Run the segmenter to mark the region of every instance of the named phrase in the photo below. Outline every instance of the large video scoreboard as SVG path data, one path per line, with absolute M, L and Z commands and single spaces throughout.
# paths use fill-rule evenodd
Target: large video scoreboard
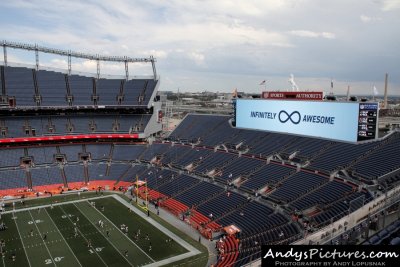
M 246 99 L 237 99 L 235 105 L 235 119 L 236 127 L 241 128 L 263 130 L 277 132 L 294 134 L 331 139 L 350 142 L 354 142 L 377 138 L 378 122 L 378 103 L 339 102 L 317 101 L 301 101 Z

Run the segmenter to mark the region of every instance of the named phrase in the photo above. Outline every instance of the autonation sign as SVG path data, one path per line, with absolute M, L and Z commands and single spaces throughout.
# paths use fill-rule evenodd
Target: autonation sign
M 236 106 L 236 127 L 271 131 L 304 135 L 354 142 L 357 142 L 357 134 L 359 114 L 359 103 L 351 102 L 346 103 L 334 102 L 315 102 L 271 100 L 257 100 L 237 99 Z

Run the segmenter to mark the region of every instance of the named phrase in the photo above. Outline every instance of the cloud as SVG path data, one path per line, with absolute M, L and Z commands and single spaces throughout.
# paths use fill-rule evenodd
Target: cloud
M 400 7 L 400 0 L 384 0 L 383 3 L 382 10 L 385 11 L 393 11 L 391 10 L 399 9 Z
M 157 50 L 151 49 L 153 50 L 148 50 L 142 51 L 142 54 L 146 57 L 152 56 L 158 59 L 164 59 L 168 57 L 168 52 L 163 50 Z
M 326 1 L 322 5 L 320 0 L 254 0 L 250 1 L 234 0 L 171 0 L 167 1 L 151 0 L 112 0 L 83 1 L 75 0 L 16 0 L 12 1 L 0 1 L 0 35 L 3 39 L 86 53 L 115 56 L 146 57 L 153 55 L 157 60 L 157 73 L 166 78 L 169 87 L 193 90 L 202 88 L 220 90 L 226 87 L 230 90 L 240 84 L 249 90 L 259 90 L 258 82 L 267 78 L 284 77 L 283 82 L 276 82 L 277 89 L 280 84 L 287 85 L 287 74 L 293 72 L 299 81 L 304 77 L 335 77 L 344 81 L 374 81 L 381 78 L 382 73 L 390 72 L 392 84 L 399 84 L 400 40 L 398 29 L 400 18 L 397 13 L 400 1 L 376 0 L 369 1 L 347 0 Z M 101 73 L 125 75 L 124 63 L 101 62 Z M 73 68 L 85 72 L 97 72 L 94 63 L 73 58 Z M 54 62 L 40 52 L 40 66 L 48 65 L 67 69 L 66 57 L 60 57 L 60 62 Z M 129 64 L 129 73 L 133 75 L 140 73 L 152 74 L 151 64 Z M 34 64 L 34 53 L 28 52 L 17 56 L 19 61 Z M 16 55 L 15 49 L 8 49 L 9 56 Z M 372 27 L 360 27 L 361 22 Z M 180 76 L 191 77 L 188 82 Z M 249 76 L 242 81 L 244 75 Z M 253 87 L 252 79 L 256 80 Z
M 196 64 L 200 66 L 204 66 L 205 64 L 204 59 L 205 61 L 205 57 L 204 54 L 194 51 L 192 51 L 187 54 L 190 59 L 193 60 Z
M 316 32 L 305 30 L 297 30 L 293 31 L 288 32 L 292 35 L 301 37 L 312 38 L 319 38 L 321 37 L 327 39 L 335 39 L 336 37 L 337 36 L 333 33 L 329 32 Z
M 360 20 L 364 23 L 368 23 L 373 22 L 380 21 L 383 19 L 380 17 L 373 17 L 365 15 L 360 15 Z

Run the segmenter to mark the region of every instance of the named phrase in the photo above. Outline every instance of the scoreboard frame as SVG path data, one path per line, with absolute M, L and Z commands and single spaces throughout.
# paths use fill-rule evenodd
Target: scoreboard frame
M 234 120 L 236 128 L 259 130 L 319 138 L 354 143 L 362 141 L 373 140 L 378 138 L 378 128 L 379 106 L 378 102 L 350 102 L 328 101 L 306 101 L 284 100 L 258 99 L 235 99 L 234 104 Z

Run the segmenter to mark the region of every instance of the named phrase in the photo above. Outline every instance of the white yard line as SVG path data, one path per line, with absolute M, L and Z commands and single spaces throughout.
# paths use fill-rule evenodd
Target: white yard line
M 65 242 L 71 252 L 80 266 L 82 266 L 80 262 L 72 250 L 68 243 L 65 239 L 64 236 L 63 236 L 58 228 L 49 214 L 46 209 L 44 209 L 47 215 L 50 219 L 53 224 L 56 228 L 58 232 L 61 236 Z
M 29 266 L 31 266 L 31 264 L 29 260 L 29 258 L 25 249 L 25 246 L 21 235 L 19 230 L 17 222 L 16 223 L 17 218 L 16 218 L 14 219 L 13 219 L 16 225 L 19 236 L 24 250 Z M 14 215 L 13 217 L 15 217 Z
M 135 207 L 128 203 L 120 197 L 116 195 L 111 195 L 112 197 L 125 206 L 129 208 L 143 219 L 165 234 L 170 237 L 179 244 L 183 247 L 190 251 L 192 254 L 193 252 L 192 256 L 201 253 L 201 252 L 191 245 L 178 236 L 162 225 L 150 217 L 149 217 L 141 211 Z
M 119 249 L 115 247 L 115 245 L 111 242 L 110 241 L 104 234 L 101 230 L 97 232 L 100 232 L 103 236 L 115 249 L 116 250 L 117 250 L 120 255 L 127 261 L 129 265 L 133 267 L 133 265 L 129 262 L 131 261 L 127 260 L 125 256 L 121 253 Z M 90 220 L 85 214 L 85 213 L 80 210 L 78 206 L 74 203 L 73 205 L 85 216 L 88 221 L 92 223 L 93 226 L 97 229 L 96 225 L 92 222 Z M 88 203 L 87 201 L 88 205 L 90 205 L 89 202 Z M 95 208 L 94 208 L 94 209 L 98 210 Z M 115 228 L 115 225 L 114 226 Z
M 132 240 L 125 234 L 112 222 L 103 214 L 98 210 L 95 207 L 95 209 L 98 213 L 102 215 L 103 219 L 104 218 L 112 225 L 124 236 L 133 244 L 144 254 L 150 259 L 154 262 L 157 262 L 144 251 Z
M 55 207 L 58 206 L 63 210 L 64 214 L 66 214 L 61 206 L 64 205 L 74 203 L 86 202 L 89 200 L 101 199 L 109 197 L 113 197 L 115 199 L 123 205 L 129 208 L 138 215 L 145 220 L 174 240 L 179 244 L 185 248 L 189 250 L 189 252 L 166 259 L 156 262 L 149 256 L 148 256 L 154 263 L 145 266 L 159 266 L 159 264 L 166 264 L 170 263 L 189 257 L 199 254 L 201 252 L 172 232 L 154 220 L 150 217 L 148 217 L 135 207 L 128 203 L 119 196 L 114 194 L 109 195 L 94 197 L 90 197 L 82 199 L 56 203 L 51 204 Z M 25 211 L 39 208 L 43 208 L 50 207 L 51 203 L 47 205 L 44 205 L 27 208 L 15 210 L 14 212 Z M 83 238 L 87 241 L 87 240 L 78 228 L 78 230 Z M 108 266 L 100 256 L 96 253 L 105 265 Z M 7 211 L 2 214 L 12 213 L 14 211 Z M 120 231 L 120 228 L 113 226 Z M 143 251 L 139 246 L 138 248 L 143 252 Z M 110 222 L 106 216 L 105 218 Z M 132 243 L 136 244 L 131 240 Z M 29 262 L 29 257 L 27 261 Z M 144 254 L 148 254 L 144 252 Z
M 155 267 L 164 265 L 168 264 L 190 257 L 202 253 L 191 245 L 156 221 L 150 217 L 149 217 L 141 211 L 132 205 L 128 203 L 118 195 L 110 195 L 115 199 L 123 205 L 127 207 L 137 214 L 140 217 L 171 238 L 180 245 L 189 251 L 185 253 L 169 258 L 156 262 L 143 266 L 146 267 Z
M 56 203 L 43 205 L 38 206 L 34 206 L 26 208 L 24 208 L 13 210 L 5 211 L 1 213 L 3 214 L 14 213 L 31 210 L 33 209 L 44 208 L 53 206 L 54 207 L 69 204 L 73 203 L 84 202 L 90 199 L 91 200 L 100 199 L 104 198 L 111 197 L 111 195 L 107 195 L 103 196 L 93 197 L 88 198 L 84 198 L 77 200 L 71 200 L 69 201 Z
M 106 263 L 97 252 L 94 248 L 93 250 L 100 259 L 104 264 L 105 266 L 109 266 Z M 61 205 L 60 208 L 64 214 L 65 214 L 72 224 L 74 224 L 70 217 L 68 215 L 64 210 Z M 83 238 L 84 238 L 87 243 L 88 241 L 81 231 L 80 231 L 78 226 L 76 226 L 78 231 Z
M 35 220 L 32 215 L 30 211 L 28 211 L 32 219 L 33 223 L 35 226 L 39 234 L 40 239 L 42 240 L 46 248 L 47 252 L 48 252 L 51 259 L 54 265 L 57 266 L 52 255 L 51 254 L 47 246 L 45 241 L 44 241 L 42 237 L 39 229 L 35 221 Z

